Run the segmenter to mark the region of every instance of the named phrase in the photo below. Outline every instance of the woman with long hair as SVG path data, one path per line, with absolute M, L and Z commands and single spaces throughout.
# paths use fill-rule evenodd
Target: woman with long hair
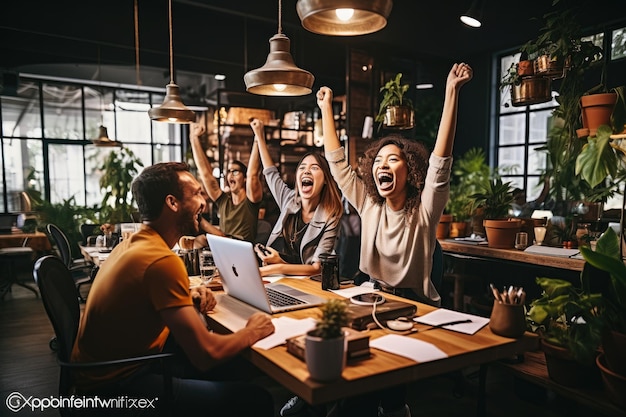
M 263 123 L 255 118 L 250 124 L 254 132 L 267 185 L 280 208 L 280 214 L 267 242 L 265 250 L 258 246 L 254 249 L 264 265 L 260 269 L 263 276 L 271 274 L 306 275 L 318 275 L 321 271 L 320 254 L 333 252 L 343 210 L 340 194 L 337 185 L 332 176 L 326 159 L 318 153 L 307 153 L 297 165 L 294 189 L 290 188 L 281 178 L 268 150 Z

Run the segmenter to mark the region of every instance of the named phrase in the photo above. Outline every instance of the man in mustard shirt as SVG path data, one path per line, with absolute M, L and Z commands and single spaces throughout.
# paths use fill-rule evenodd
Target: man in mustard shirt
M 273 405 L 271 395 L 257 385 L 240 381 L 217 381 L 224 368 L 233 376 L 235 367 L 232 360 L 240 352 L 274 331 L 270 317 L 262 312 L 251 316 L 245 328 L 231 335 L 220 335 L 207 329 L 193 303 L 189 288 L 189 281 L 183 262 L 171 249 L 183 235 L 198 233 L 200 216 L 206 203 L 202 195 L 202 186 L 188 170 L 187 164 L 173 162 L 157 164 L 146 168 L 133 182 L 132 189 L 143 223 L 140 230 L 117 246 L 100 269 L 91 289 L 72 354 L 72 362 L 102 361 L 162 352 L 170 334 L 183 353 L 174 363 L 174 408 L 179 415 L 273 416 Z M 149 365 L 132 365 L 80 373 L 77 377 L 77 391 L 87 394 L 160 397 L 163 384 L 161 375 Z M 209 290 L 202 287 L 194 290 L 193 298 L 200 298 L 199 312 L 205 313 L 215 307 L 216 302 Z M 247 401 L 239 401 L 244 392 Z

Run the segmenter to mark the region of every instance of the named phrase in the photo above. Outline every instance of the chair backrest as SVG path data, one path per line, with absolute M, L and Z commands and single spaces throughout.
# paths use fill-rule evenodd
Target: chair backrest
M 68 269 L 58 257 L 51 255 L 47 255 L 37 260 L 34 267 L 33 275 L 39 289 L 46 312 L 55 332 L 58 346 L 57 355 L 60 362 L 69 362 L 73 346 L 77 335 L 80 318 L 80 310 L 78 294 L 74 281 Z M 59 394 L 66 394 L 71 385 L 71 378 L 69 368 L 61 367 Z
M 70 244 L 64 232 L 57 226 L 53 224 L 49 223 L 46 227 L 48 233 L 52 238 L 60 254 L 62 260 L 67 268 L 71 267 L 73 259 L 72 257 Z
M 441 294 L 442 290 L 443 278 L 444 272 L 443 251 L 440 243 L 437 239 L 435 247 L 433 254 L 433 259 L 431 271 L 431 281 L 435 287 L 438 293 Z
M 257 226 L 257 234 L 254 243 L 259 243 L 266 244 L 268 240 L 272 230 L 272 224 L 265 220 L 259 219 Z
M 80 230 L 82 238 L 83 245 L 87 245 L 90 237 L 95 237 L 93 234 L 95 230 L 99 229 L 100 225 L 99 224 L 87 223 L 82 223 L 80 226 Z

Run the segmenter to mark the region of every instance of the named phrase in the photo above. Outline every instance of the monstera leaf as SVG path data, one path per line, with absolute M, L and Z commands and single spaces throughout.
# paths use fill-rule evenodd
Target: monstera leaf
M 576 160 L 576 174 L 581 176 L 587 183 L 594 187 L 603 182 L 608 176 L 615 177 L 618 166 L 618 158 L 610 143 L 611 141 L 610 136 L 612 133 L 611 127 L 607 125 L 601 125 L 598 129 L 595 137 L 589 137 L 588 142 L 583 148 Z

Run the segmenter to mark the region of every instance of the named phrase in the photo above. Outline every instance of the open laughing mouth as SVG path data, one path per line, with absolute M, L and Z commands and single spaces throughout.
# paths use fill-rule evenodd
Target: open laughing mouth
M 313 181 L 311 178 L 306 177 L 301 179 L 301 188 L 302 192 L 309 192 L 312 190 L 314 182 Z
M 393 175 L 387 172 L 381 172 L 377 174 L 378 185 L 379 189 L 383 191 L 391 189 L 393 185 Z

